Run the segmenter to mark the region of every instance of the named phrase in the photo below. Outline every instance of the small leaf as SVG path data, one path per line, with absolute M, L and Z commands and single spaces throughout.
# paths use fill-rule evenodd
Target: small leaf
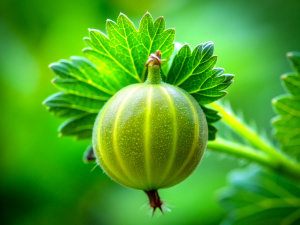
M 273 104 L 278 114 L 283 115 L 287 115 L 300 117 L 300 98 L 296 97 L 292 97 L 287 95 L 283 96 L 281 96 L 277 98 L 273 99 Z
M 51 107 L 47 107 L 50 113 L 51 113 L 58 117 L 65 118 L 86 114 L 86 112 L 81 110 L 77 110 L 72 108 L 70 108 L 59 106 L 53 106 Z
M 233 81 L 234 74 L 223 74 L 225 69 L 219 68 L 214 68 L 217 58 L 217 57 L 213 55 L 214 46 L 212 42 L 208 42 L 203 44 L 199 44 L 192 52 L 189 45 L 186 44 L 181 47 L 175 56 L 168 74 L 165 79 L 167 82 L 182 88 L 191 94 L 198 102 L 201 106 L 205 105 L 224 97 L 228 92 L 224 91 Z M 216 135 L 217 129 L 211 124 L 217 121 L 208 122 L 209 136 L 209 140 L 214 140 Z M 209 116 L 209 112 L 205 112 L 207 120 Z
M 52 80 L 53 84 L 59 89 L 63 90 L 67 93 L 73 94 L 75 95 L 93 99 L 103 100 L 107 101 L 111 96 L 111 95 L 101 91 L 98 89 L 84 82 L 74 79 L 66 79 L 56 78 Z
M 165 24 L 164 19 L 160 16 L 153 24 L 153 19 L 149 13 L 146 13 L 140 23 L 139 30 L 136 30 L 133 24 L 124 14 L 120 14 L 116 23 L 110 20 L 107 21 L 107 36 L 98 30 L 90 29 L 90 38 L 84 39 L 90 48 L 86 48 L 84 51 L 89 59 L 102 70 L 107 72 L 106 74 L 111 84 L 119 89 L 134 83 L 145 81 L 145 65 L 149 55 L 157 50 L 160 50 L 162 54 L 162 59 L 169 59 L 174 49 L 174 29 L 169 29 L 165 30 Z
M 84 49 L 85 57 L 72 56 L 69 60 L 61 60 L 50 65 L 51 70 L 55 73 L 57 77 L 53 79 L 53 83 L 61 92 L 48 97 L 44 102 L 44 104 L 50 112 L 56 116 L 69 119 L 60 126 L 60 135 L 65 136 L 74 136 L 78 139 L 87 139 L 91 138 L 94 118 L 99 112 L 107 100 L 122 88 L 134 83 L 145 81 L 147 72 L 145 65 L 149 55 L 157 50 L 161 51 L 163 60 L 168 60 L 172 55 L 174 48 L 173 40 L 174 42 L 175 33 L 174 29 L 166 29 L 164 18 L 160 17 L 153 21 L 152 16 L 147 12 L 141 20 L 138 31 L 134 26 L 132 22 L 123 14 L 118 17 L 117 22 L 107 20 L 107 35 L 96 29 L 90 29 L 90 37 L 84 39 L 89 47 Z M 162 68 L 167 69 L 168 66 L 166 62 Z
M 285 74 L 287 75 L 283 75 L 281 78 L 283 81 L 285 86 L 290 93 L 295 96 L 300 96 L 300 77 L 296 74 Z
M 60 107 L 78 110 L 87 112 L 88 113 L 98 113 L 105 103 L 105 101 L 87 98 L 79 96 L 72 94 L 68 94 L 61 92 L 53 95 L 47 98 L 44 102 L 45 105 L 49 108 L 56 107 Z
M 273 119 L 273 124 L 276 128 L 277 129 L 276 134 L 275 132 L 276 137 L 283 147 L 283 151 L 284 150 L 291 155 L 295 156 L 296 158 L 300 159 L 299 155 L 300 137 L 300 117 L 292 117 L 288 115 L 287 116 L 283 116 L 279 117 Z
M 199 104 L 203 105 L 208 104 L 219 99 L 223 97 L 227 94 L 227 92 L 222 90 L 221 91 L 217 90 L 213 90 L 209 89 L 210 90 L 207 90 L 195 93 L 191 95 L 199 102 Z
M 191 56 L 191 50 L 190 48 L 186 43 L 178 52 L 174 59 L 171 67 L 169 72 L 167 76 L 166 82 L 172 84 L 176 85 L 179 83 L 178 80 L 183 80 L 186 76 L 186 74 L 190 74 L 192 70 L 191 66 L 189 66 L 190 62 L 189 63 Z
M 77 57 L 73 56 L 70 61 L 65 60 L 61 60 L 57 63 L 53 63 L 49 65 L 52 70 L 58 77 L 68 79 L 75 79 L 79 81 L 85 82 L 87 84 L 91 86 L 99 89 L 99 90 L 111 95 L 113 95 L 116 91 L 113 86 L 109 85 L 108 81 L 105 78 L 97 69 L 93 64 L 86 59 L 82 57 Z
M 85 115 L 73 118 L 65 122 L 59 127 L 59 131 L 61 135 L 68 136 L 77 136 L 77 138 L 82 138 L 83 135 L 83 133 L 85 138 L 86 134 L 84 133 L 88 132 L 90 134 L 89 137 L 91 137 L 92 133 L 92 131 L 97 114 L 87 114 Z
M 298 74 L 292 73 L 285 74 L 281 77 L 285 86 L 287 90 L 290 94 L 286 94 L 273 99 L 273 105 L 279 116 L 275 117 L 272 121 L 276 129 L 275 134 L 277 138 L 280 143 L 283 150 L 287 153 L 293 156 L 300 161 L 300 53 L 288 53 L 287 55 Z
M 212 125 L 214 123 L 220 120 L 221 118 L 221 116 L 219 116 L 217 111 L 207 107 L 201 106 L 202 109 L 205 114 L 208 125 L 208 132 L 209 130 L 208 140 L 214 140 L 216 137 L 217 128 Z
M 290 52 L 286 54 L 288 55 L 287 56 L 291 63 L 293 67 L 297 72 L 299 75 L 300 73 L 300 52 Z
M 300 188 L 296 183 L 278 175 L 269 173 L 253 166 L 244 171 L 235 171 L 229 175 L 229 182 L 230 186 L 224 189 L 220 197 L 220 201 L 222 205 L 229 213 L 227 217 L 223 222 L 222 225 L 242 225 L 255 224 L 259 225 L 272 224 L 282 224 L 296 225 L 300 223 Z
M 190 92 L 203 105 L 220 98 L 227 93 L 223 91 L 232 81 L 233 75 L 223 74 L 224 70 L 219 68 L 213 69 L 217 58 L 213 54 L 213 43 L 209 42 L 198 45 L 192 52 L 188 44 L 180 48 L 178 43 L 174 52 L 174 45 L 175 29 L 166 29 L 165 19 L 161 16 L 154 21 L 150 13 L 146 13 L 141 19 L 138 30 L 134 25 L 122 12 L 115 22 L 108 19 L 106 25 L 107 35 L 96 29 L 89 29 L 89 37 L 84 39 L 88 47 L 83 50 L 85 57 L 72 56 L 69 60 L 61 60 L 49 66 L 57 77 L 53 79 L 53 83 L 61 92 L 53 95 L 46 99 L 44 103 L 48 110 L 56 116 L 69 119 L 60 127 L 61 135 L 73 135 L 79 139 L 90 138 L 92 134 L 91 123 L 87 118 L 94 118 L 108 99 L 121 89 L 131 84 L 145 81 L 147 77 L 147 69 L 145 65 L 150 54 L 160 49 L 162 56 L 162 79 L 178 86 Z M 207 110 L 207 119 L 209 123 L 209 139 L 215 138 L 216 128 L 211 124 L 218 120 L 214 111 Z

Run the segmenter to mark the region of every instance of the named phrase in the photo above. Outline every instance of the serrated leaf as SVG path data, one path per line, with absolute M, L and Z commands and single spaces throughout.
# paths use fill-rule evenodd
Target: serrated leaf
M 207 96 L 207 94 L 209 99 L 209 93 L 213 91 L 221 91 L 231 84 L 234 75 L 226 74 L 222 75 L 224 70 L 220 68 L 213 69 L 215 65 L 217 57 L 213 55 L 213 51 L 214 47 L 212 42 L 208 42 L 203 44 L 198 45 L 192 52 L 190 48 L 187 44 L 182 47 L 178 52 L 174 59 L 166 80 L 166 82 L 173 84 L 180 87 L 184 89 L 191 94 L 196 93 L 203 92 L 203 96 Z M 214 99 L 217 94 L 212 94 Z M 217 96 L 223 97 L 223 93 Z M 204 102 L 210 102 L 208 99 Z
M 182 88 L 191 94 L 198 102 L 201 106 L 206 105 L 223 97 L 228 93 L 224 90 L 232 83 L 234 75 L 230 74 L 223 74 L 225 69 L 219 68 L 214 68 L 217 58 L 217 57 L 213 55 L 214 46 L 212 42 L 208 42 L 203 44 L 199 44 L 192 52 L 189 45 L 186 44 L 182 46 L 174 58 L 169 72 L 166 77 L 165 81 Z M 209 140 L 214 140 L 217 130 L 212 124 L 218 120 L 209 123 Z
M 191 95 L 200 103 L 198 104 L 203 105 L 208 104 L 217 100 L 223 97 L 227 94 L 227 92 L 222 90 L 221 91 L 217 90 L 204 90 L 206 91 L 202 91 Z
M 105 101 L 87 98 L 79 96 L 72 94 L 68 94 L 61 92 L 59 92 L 49 97 L 44 101 L 44 105 L 49 108 L 56 107 L 60 107 L 78 110 L 83 111 L 89 113 L 98 113 L 105 103 Z
M 229 213 L 227 217 L 223 222 L 222 225 L 246 225 L 250 224 L 261 225 L 270 224 L 295 225 L 300 223 L 300 189 L 296 183 L 278 175 L 269 173 L 256 167 L 252 166 L 246 170 L 236 171 L 232 172 L 229 176 L 229 186 L 223 190 L 219 200 L 222 205 Z
M 97 29 L 90 29 L 90 38 L 84 38 L 89 47 L 83 50 L 87 58 L 83 57 L 72 56 L 69 60 L 61 60 L 57 63 L 53 63 L 49 66 L 57 76 L 53 81 L 54 85 L 63 92 L 55 94 L 46 99 L 44 103 L 49 111 L 56 116 L 71 119 L 62 124 L 60 128 L 60 135 L 67 136 L 73 135 L 79 139 L 90 138 L 92 133 L 91 121 L 86 118 L 93 118 L 101 109 L 107 100 L 122 88 L 131 84 L 139 82 L 143 82 L 146 78 L 146 69 L 145 65 L 150 53 L 160 50 L 162 54 L 162 59 L 168 60 L 173 52 L 174 48 L 174 29 L 166 29 L 163 17 L 159 17 L 154 21 L 149 13 L 146 13 L 140 21 L 139 29 L 137 30 L 132 23 L 124 14 L 120 14 L 116 22 L 109 20 L 107 22 L 107 36 Z M 162 67 L 167 69 L 167 63 Z
M 285 95 L 277 98 L 273 99 L 273 103 L 276 110 L 280 115 L 290 115 L 291 117 L 296 116 L 296 117 L 300 117 L 300 96 L 298 97 L 297 97 Z
M 86 112 L 81 110 L 77 110 L 72 108 L 70 108 L 59 106 L 53 106 L 51 107 L 47 107 L 49 111 L 49 112 L 58 117 L 65 118 L 86 114 Z
M 216 134 L 218 130 L 216 127 L 211 124 L 208 123 L 208 140 L 215 140 L 216 138 Z
M 53 84 L 59 89 L 71 94 L 88 98 L 102 100 L 107 101 L 111 96 L 111 95 L 101 91 L 98 89 L 84 82 L 74 79 L 66 79 L 56 78 L 52 80 Z
M 293 67 L 297 72 L 299 75 L 300 73 L 300 52 L 290 52 L 286 54 L 288 55 L 287 56 L 291 63 Z
M 287 153 L 293 156 L 300 161 L 300 53 L 288 53 L 287 55 L 298 74 L 293 73 L 289 73 L 282 76 L 283 83 L 287 90 L 290 94 L 283 95 L 273 99 L 273 105 L 279 116 L 275 117 L 272 122 L 276 129 L 275 135 L 280 143 L 283 150 Z
M 97 113 L 95 114 L 88 114 L 81 116 L 73 118 L 63 123 L 59 128 L 60 135 L 65 136 L 75 136 L 80 139 L 82 139 L 83 136 L 86 137 L 86 133 L 89 133 L 88 137 L 91 137 L 92 133 L 92 131 L 96 117 L 97 117 Z
M 66 60 L 61 60 L 57 63 L 53 63 L 49 66 L 56 75 L 61 78 L 68 79 L 72 79 L 72 78 L 87 84 L 91 86 L 92 87 L 96 88 L 105 93 L 112 95 L 117 91 L 114 87 L 109 84 L 105 78 L 94 65 L 85 58 L 81 57 L 76 57 L 74 56 L 70 58 L 70 61 Z
M 201 106 L 202 109 L 205 114 L 208 125 L 208 132 L 209 130 L 208 140 L 214 140 L 216 137 L 217 128 L 213 126 L 213 124 L 221 119 L 221 116 L 217 114 L 219 113 L 217 111 L 207 107 Z
M 162 79 L 165 83 L 166 82 L 166 78 L 168 73 L 170 69 L 174 59 L 178 52 L 182 47 L 182 44 L 178 42 L 174 42 L 174 50 L 171 56 L 170 55 L 170 59 L 164 63 L 164 61 L 162 62 L 162 66 L 161 71 Z
M 300 77 L 296 74 L 286 74 L 281 77 L 281 78 L 284 83 L 284 85 L 291 94 L 295 96 L 300 96 Z
M 157 50 L 160 50 L 162 54 L 162 59 L 169 59 L 174 49 L 174 29 L 169 29 L 165 30 L 165 20 L 160 16 L 154 23 L 150 14 L 146 12 L 140 23 L 139 30 L 136 30 L 133 24 L 124 14 L 120 14 L 116 22 L 109 20 L 107 22 L 107 36 L 100 31 L 95 29 L 90 29 L 90 38 L 86 38 L 85 40 L 89 47 L 84 50 L 84 52 L 89 59 L 103 71 L 107 71 L 106 75 L 110 78 L 109 80 L 111 85 L 120 89 L 133 83 L 144 82 L 146 77 L 145 65 L 149 55 Z
M 162 80 L 175 84 L 194 94 L 201 105 L 205 104 L 220 98 L 225 94 L 224 90 L 232 81 L 233 75 L 223 75 L 224 69 L 214 68 L 217 56 L 213 56 L 213 46 L 212 42 L 198 45 L 192 53 L 188 45 L 174 50 L 174 39 L 175 33 L 174 29 L 166 29 L 164 17 L 159 17 L 154 21 L 148 12 L 141 19 L 138 30 L 134 25 L 124 14 L 120 14 L 116 22 L 107 19 L 107 35 L 96 29 L 89 29 L 90 37 L 84 39 L 88 47 L 83 50 L 86 57 L 73 56 L 68 60 L 62 60 L 49 66 L 57 76 L 52 82 L 61 92 L 47 98 L 44 103 L 49 111 L 59 117 L 70 119 L 60 126 L 61 135 L 71 135 L 80 139 L 91 138 L 91 129 L 84 129 L 85 124 L 88 128 L 92 125 L 83 118 L 93 118 L 101 109 L 108 99 L 121 89 L 131 84 L 145 81 L 147 77 L 147 69 L 145 65 L 150 54 L 159 49 L 162 55 Z M 213 111 L 207 110 L 206 115 L 209 122 L 209 138 L 214 140 L 216 129 L 212 124 L 219 119 Z M 182 56 L 185 49 L 186 55 Z M 197 78 L 197 83 L 192 79 Z
M 273 119 L 273 124 L 277 129 L 276 133 L 276 137 L 284 147 L 285 148 L 283 149 L 291 155 L 295 156 L 299 155 L 300 138 L 300 117 L 292 117 L 288 115 L 289 116 L 284 116 L 278 117 Z

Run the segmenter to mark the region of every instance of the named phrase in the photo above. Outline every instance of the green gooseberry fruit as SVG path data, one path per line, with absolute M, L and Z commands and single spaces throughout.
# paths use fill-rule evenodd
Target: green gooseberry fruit
M 93 132 L 93 147 L 97 162 L 98 162 L 107 175 L 117 182 L 129 188 L 144 190 L 148 196 L 154 212 L 157 207 L 161 210 L 162 203 L 157 193 L 157 189 L 170 187 L 179 183 L 185 179 L 192 173 L 199 163 L 206 147 L 208 136 L 208 130 L 205 116 L 201 108 L 197 102 L 189 93 L 178 87 L 162 82 L 160 74 L 160 53 L 158 50 L 155 54 L 151 54 L 147 63 L 148 69 L 148 76 L 146 82 L 127 86 L 115 94 L 105 105 L 100 112 L 96 120 Z

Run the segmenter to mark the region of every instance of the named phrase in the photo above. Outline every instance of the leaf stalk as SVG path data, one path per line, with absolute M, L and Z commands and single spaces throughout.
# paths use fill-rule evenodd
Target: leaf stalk
M 222 106 L 215 103 L 211 103 L 210 106 L 218 111 L 222 116 L 222 120 L 232 129 L 239 135 L 249 142 L 255 149 L 251 148 L 251 147 L 231 142 L 227 142 L 223 140 L 219 140 L 212 142 L 208 142 L 208 148 L 215 151 L 222 152 L 237 156 L 257 163 L 263 166 L 267 167 L 276 172 L 282 174 L 300 181 L 300 165 L 294 161 L 282 152 L 278 150 L 271 144 L 260 138 L 259 134 L 238 119 L 234 114 L 227 110 Z

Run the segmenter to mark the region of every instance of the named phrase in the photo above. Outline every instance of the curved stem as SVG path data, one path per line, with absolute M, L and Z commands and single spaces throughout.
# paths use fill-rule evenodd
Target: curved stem
M 279 162 L 271 158 L 265 153 L 247 146 L 239 144 L 233 142 L 229 142 L 221 139 L 217 139 L 217 140 L 209 142 L 208 141 L 207 148 L 211 150 L 224 153 L 236 156 L 240 158 L 243 158 L 261 165 L 270 169 L 276 172 L 284 175 L 294 179 L 300 182 L 300 166 L 288 160 Z
M 210 106 L 218 111 L 222 116 L 222 121 L 224 121 L 228 126 L 234 130 L 241 136 L 245 138 L 250 144 L 264 152 L 270 155 L 274 155 L 272 154 L 278 151 L 269 143 L 264 142 L 257 133 L 250 128 L 246 125 L 241 122 L 233 113 L 227 111 L 221 106 L 215 103 L 211 103 Z
M 261 139 L 259 135 L 249 127 L 241 122 L 233 113 L 227 111 L 221 106 L 215 103 L 211 103 L 210 106 L 217 110 L 222 116 L 222 120 L 239 135 L 246 139 L 249 143 L 257 149 L 257 151 L 253 150 L 248 147 L 243 146 L 232 143 L 228 147 L 228 143 L 222 143 L 218 142 L 214 145 L 209 143 L 208 146 L 212 146 L 213 150 L 230 153 L 256 162 L 260 164 L 268 167 L 277 172 L 294 178 L 300 181 L 300 165 L 295 162 L 289 158 L 283 153 L 276 149 L 272 144 L 265 141 Z M 262 153 L 264 153 L 264 157 L 262 157 Z
M 209 141 L 207 144 L 207 148 L 214 151 L 225 153 L 249 160 L 250 161 L 255 162 L 261 165 L 269 167 L 273 167 L 269 164 L 271 164 L 270 158 L 264 153 L 260 152 L 257 150 L 250 147 L 238 144 L 233 142 L 229 142 L 219 138 L 217 140 L 213 141 Z

